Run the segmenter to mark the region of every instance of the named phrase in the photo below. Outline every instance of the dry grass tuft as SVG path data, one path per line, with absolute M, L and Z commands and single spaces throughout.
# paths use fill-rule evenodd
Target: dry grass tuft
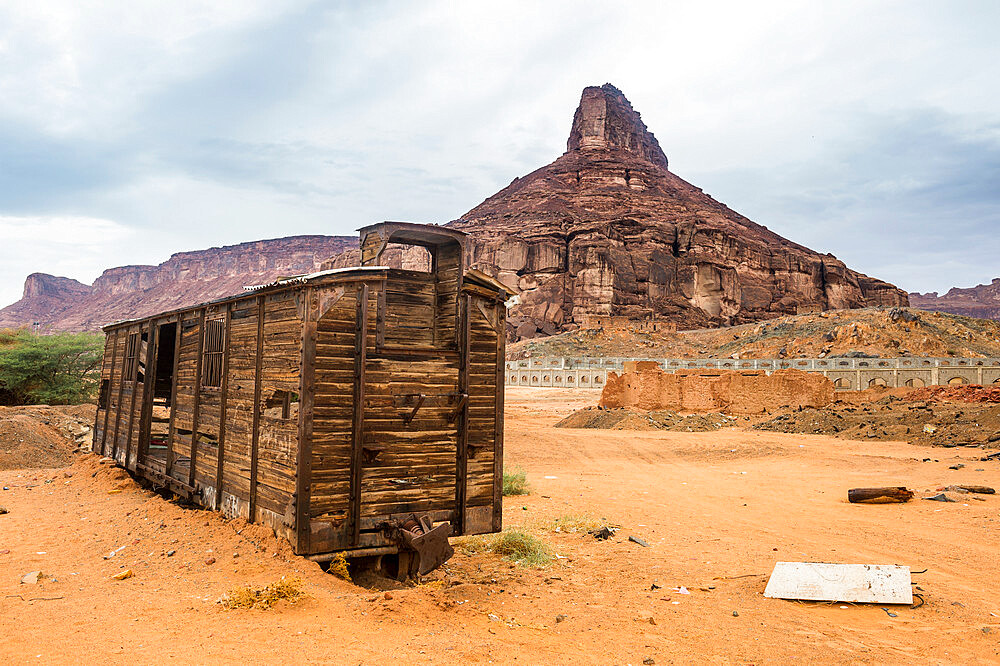
M 553 519 L 542 522 L 537 525 L 537 529 L 559 533 L 586 533 L 601 529 L 604 526 L 615 527 L 617 526 L 602 518 L 601 519 L 586 515 L 575 515 L 571 514 L 557 517 Z
M 301 588 L 303 581 L 299 578 L 287 578 L 282 578 L 262 588 L 257 588 L 246 586 L 231 589 L 220 601 L 228 610 L 257 608 L 265 610 L 270 608 L 277 602 L 283 599 L 293 603 L 305 595 Z
M 455 545 L 463 553 L 471 555 L 487 552 L 492 552 L 521 565 L 539 567 L 548 564 L 553 558 L 552 552 L 548 545 L 539 538 L 520 530 L 513 529 L 492 535 L 483 535 L 468 537 L 456 541 Z

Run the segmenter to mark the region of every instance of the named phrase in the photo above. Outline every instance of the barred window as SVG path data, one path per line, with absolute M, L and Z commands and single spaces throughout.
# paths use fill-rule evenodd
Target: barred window
M 225 340 L 224 319 L 212 319 L 205 322 L 206 327 L 203 360 L 202 387 L 216 388 L 221 387 L 223 359 L 223 352 Z
M 126 339 L 125 354 L 122 377 L 124 381 L 133 381 L 137 378 L 138 370 L 139 333 L 130 333 Z

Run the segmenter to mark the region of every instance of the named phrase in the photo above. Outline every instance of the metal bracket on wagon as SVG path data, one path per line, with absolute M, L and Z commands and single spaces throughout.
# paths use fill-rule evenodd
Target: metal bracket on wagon
M 453 531 L 449 522 L 444 522 L 434 527 L 430 517 L 426 514 L 419 517 L 412 513 L 409 517 L 396 520 L 394 525 L 388 526 L 389 536 L 396 542 L 400 549 L 400 562 L 398 578 L 402 579 L 416 575 L 424 575 L 439 567 L 453 556 L 454 550 L 447 539 Z

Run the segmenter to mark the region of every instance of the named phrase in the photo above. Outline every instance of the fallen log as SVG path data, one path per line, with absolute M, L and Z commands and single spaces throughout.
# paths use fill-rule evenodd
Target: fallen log
M 995 494 L 995 489 L 991 487 L 979 485 L 974 485 L 959 484 L 946 487 L 945 490 L 956 492 L 960 492 L 980 494 Z
M 903 487 L 877 487 L 873 488 L 857 488 L 848 490 L 848 499 L 850 503 L 901 503 L 908 502 L 913 496 L 913 492 Z

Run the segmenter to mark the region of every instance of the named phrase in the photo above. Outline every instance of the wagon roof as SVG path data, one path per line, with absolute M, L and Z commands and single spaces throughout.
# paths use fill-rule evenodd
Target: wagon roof
M 113 322 L 101 327 L 104 331 L 124 325 L 176 314 L 198 309 L 206 306 L 220 304 L 239 300 L 245 298 L 251 293 L 270 291 L 278 291 L 310 283 L 317 282 L 330 277 L 349 277 L 353 275 L 368 275 L 388 272 L 391 268 L 384 266 L 368 266 L 364 267 L 354 266 L 327 270 L 296 276 L 284 277 L 265 284 L 245 286 L 244 292 L 145 316 L 126 319 Z

